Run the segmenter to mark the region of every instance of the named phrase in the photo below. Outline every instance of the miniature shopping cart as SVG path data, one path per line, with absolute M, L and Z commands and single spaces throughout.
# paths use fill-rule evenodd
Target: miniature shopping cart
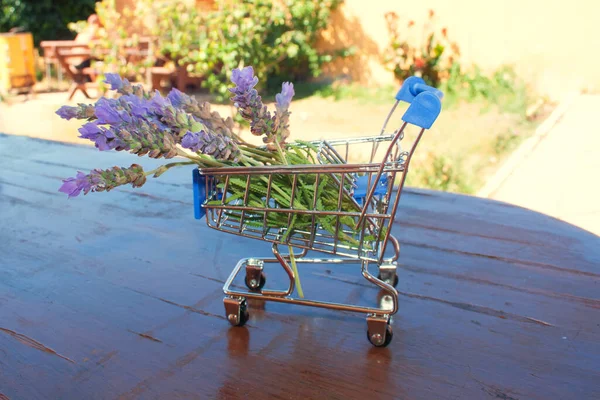
M 247 298 L 257 299 L 355 312 L 367 313 L 367 337 L 374 346 L 387 346 L 393 337 L 389 318 L 398 311 L 398 293 L 395 288 L 398 282 L 396 271 L 400 248 L 398 240 L 390 233 L 411 158 L 424 131 L 430 128 L 441 111 L 441 92 L 429 86 L 420 78 L 412 77 L 406 80 L 396 96 L 396 100 L 378 136 L 347 139 L 315 141 L 307 144 L 315 153 L 316 163 L 304 165 L 271 165 L 256 167 L 238 167 L 204 168 L 194 170 L 195 218 L 205 217 L 210 228 L 229 233 L 272 243 L 273 258 L 245 258 L 239 261 L 224 284 L 226 318 L 233 326 L 243 326 L 248 320 Z M 376 308 L 311 300 L 292 296 L 295 289 L 295 265 L 308 263 L 317 264 L 360 264 L 362 275 L 384 293 L 391 306 Z M 280 263 L 289 278 L 287 288 L 280 290 L 264 289 L 266 278 L 263 266 L 270 263 Z M 319 205 L 319 186 L 325 180 L 335 183 L 340 190 L 337 208 L 325 211 Z M 272 187 L 274 177 L 288 176 L 291 187 L 290 207 L 283 207 L 272 200 L 277 194 Z M 301 180 L 315 185 L 311 207 L 296 207 L 294 201 Z M 402 117 L 402 126 L 392 134 L 385 134 L 386 125 L 401 100 L 410 104 Z M 267 189 L 260 206 L 248 201 L 252 183 L 257 179 L 267 180 Z M 408 150 L 403 150 L 401 144 L 408 126 L 418 127 L 416 138 Z M 355 152 L 371 151 L 369 163 L 349 163 L 349 156 Z M 267 222 L 273 214 L 284 215 L 288 218 L 288 227 L 273 226 Z M 243 269 L 247 291 L 234 289 L 233 281 Z M 231 202 L 230 186 L 241 181 L 244 188 Z M 302 249 L 301 253 L 284 255 L 280 251 L 280 246 Z M 326 258 L 306 258 L 309 250 L 329 254 Z M 376 264 L 378 269 L 377 277 L 368 271 L 369 264 Z M 293 223 L 294 218 L 303 218 L 305 223 L 298 229 Z M 351 201 L 351 211 L 341 206 Z M 326 230 L 320 221 L 329 221 Z M 352 222 L 353 229 L 348 228 L 348 217 Z M 392 256 L 385 257 L 387 249 Z

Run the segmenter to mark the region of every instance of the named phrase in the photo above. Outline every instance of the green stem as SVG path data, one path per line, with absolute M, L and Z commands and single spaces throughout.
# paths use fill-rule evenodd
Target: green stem
M 257 148 L 242 148 L 243 151 L 245 151 L 259 155 L 265 157 L 276 158 L 277 154 L 272 152 L 261 150 Z
M 197 164 L 196 162 L 191 161 L 187 162 L 178 162 L 166 164 L 160 167 L 150 171 L 148 171 L 144 172 L 145 176 L 149 176 L 154 174 L 160 171 L 163 173 L 167 170 L 171 168 L 176 166 L 189 165 Z
M 181 156 L 189 159 L 197 163 L 203 167 L 222 167 L 227 165 L 217 161 L 210 157 L 203 154 L 191 155 L 182 150 L 177 149 L 177 154 Z
M 244 159 L 258 160 L 262 162 L 263 164 L 266 163 L 273 163 L 273 158 L 270 158 L 264 157 L 260 155 L 249 152 L 245 150 L 241 150 L 242 154 L 245 156 Z M 259 165 L 261 164 L 257 164 L 255 165 Z
M 278 152 L 281 158 L 285 165 L 287 165 L 289 164 L 285 155 L 278 141 L 276 140 L 275 139 L 275 144 Z
M 263 164 L 257 161 L 252 158 L 247 157 L 243 157 L 241 161 L 242 164 L 246 166 L 252 166 L 250 165 L 257 166 L 263 166 Z
M 293 252 L 292 246 L 288 246 L 290 259 L 291 266 L 294 273 L 295 279 L 295 284 L 300 298 L 304 298 L 304 296 L 300 280 L 298 271 Z

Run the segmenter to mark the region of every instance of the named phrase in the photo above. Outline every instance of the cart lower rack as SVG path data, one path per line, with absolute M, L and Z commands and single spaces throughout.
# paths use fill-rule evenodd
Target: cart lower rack
M 247 298 L 257 299 L 339 310 L 367 313 L 367 337 L 374 346 L 387 346 L 393 337 L 390 319 L 398 310 L 398 293 L 395 288 L 398 282 L 396 267 L 401 245 L 391 233 L 394 219 L 412 156 L 425 130 L 430 128 L 441 111 L 441 92 L 429 86 L 420 78 L 411 77 L 404 82 L 378 136 L 347 139 L 315 141 L 297 146 L 316 160 L 315 164 L 278 166 L 206 168 L 193 171 L 195 215 L 197 219 L 205 217 L 208 226 L 219 231 L 272 243 L 273 258 L 244 258 L 238 262 L 223 287 L 226 296 L 224 302 L 227 319 L 233 326 L 243 326 L 248 320 Z M 370 307 L 310 300 L 293 296 L 296 278 L 295 264 L 359 264 L 364 278 L 379 288 L 387 301 L 384 307 Z M 280 264 L 289 279 L 288 287 L 278 290 L 266 289 L 265 264 Z M 401 100 L 410 104 L 402 117 L 403 124 L 393 134 L 385 135 L 385 128 Z M 408 126 L 418 127 L 418 134 L 407 151 L 401 147 Z M 349 163 L 349 156 L 370 149 L 369 163 Z M 274 183 L 274 177 L 286 177 L 291 189 L 291 195 L 282 192 Z M 338 196 L 327 204 L 322 198 L 324 187 L 336 188 Z M 233 290 L 233 280 L 244 270 L 246 290 Z M 302 249 L 301 253 L 294 256 L 281 254 L 280 245 Z M 302 195 L 313 207 L 304 207 L 295 200 Z M 319 252 L 327 256 L 316 258 L 306 257 L 309 251 Z M 266 189 L 257 193 L 252 192 L 258 182 Z M 370 263 L 377 266 L 377 276 L 369 271 Z M 281 218 L 287 218 L 287 227 L 282 227 Z

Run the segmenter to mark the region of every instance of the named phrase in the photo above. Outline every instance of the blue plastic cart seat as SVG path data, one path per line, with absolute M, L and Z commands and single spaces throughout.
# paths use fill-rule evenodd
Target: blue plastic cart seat
M 200 175 L 198 169 L 194 168 L 193 171 L 193 189 L 194 211 L 194 219 L 200 219 L 206 215 L 206 211 L 201 205 L 206 201 L 206 176 Z
M 365 175 L 358 178 L 356 182 L 355 182 L 357 186 L 354 191 L 353 196 L 359 203 L 363 202 L 367 196 L 368 193 L 369 175 Z M 374 195 L 382 195 L 386 194 L 388 187 L 388 178 L 386 174 L 385 174 L 380 177 L 379 181 L 376 185 L 374 192 Z M 371 179 L 371 184 L 374 185 L 373 180 L 376 177 L 372 176 Z

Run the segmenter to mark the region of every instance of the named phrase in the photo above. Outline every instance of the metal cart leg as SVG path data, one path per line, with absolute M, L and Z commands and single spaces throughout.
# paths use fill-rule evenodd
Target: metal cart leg
M 378 279 L 379 279 L 395 287 L 396 287 L 398 283 L 397 268 L 397 261 L 399 257 L 400 249 L 400 245 L 398 240 L 393 236 L 391 234 L 389 238 L 393 246 L 394 253 L 393 258 L 382 261 L 379 266 L 379 270 Z
M 388 263 L 384 263 L 379 266 L 379 270 L 378 279 L 379 279 L 395 287 L 396 287 L 398 283 L 397 268 L 397 262 L 390 262 Z

